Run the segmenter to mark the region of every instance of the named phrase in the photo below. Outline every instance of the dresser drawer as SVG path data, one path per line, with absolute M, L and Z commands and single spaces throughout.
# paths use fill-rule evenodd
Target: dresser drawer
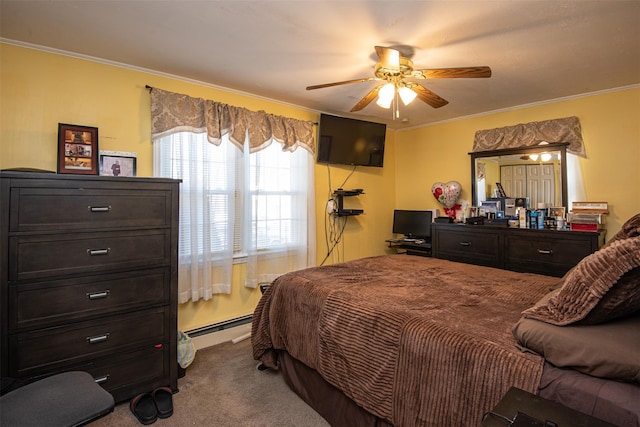
M 562 276 L 582 259 L 590 254 L 595 250 L 589 240 L 582 240 L 544 237 L 538 238 L 533 235 L 516 235 L 506 237 L 506 267 L 511 270 L 532 272 L 557 276 Z
M 13 330 L 39 327 L 84 319 L 97 316 L 160 305 L 169 303 L 170 296 L 165 284 L 169 279 L 170 270 L 165 268 L 130 272 L 35 283 L 9 286 L 9 299 L 14 302 L 9 308 L 9 328 Z
M 71 371 L 84 371 L 89 373 L 96 382 L 113 395 L 116 403 L 131 399 L 136 395 L 168 384 L 164 379 L 170 375 L 170 362 L 171 358 L 169 346 L 162 342 L 162 344 L 150 345 L 138 350 L 122 353 L 99 359 L 95 359 L 85 363 L 66 366 L 60 369 L 42 370 L 30 379 L 36 380 L 59 373 Z
M 136 189 L 119 189 L 73 188 L 69 189 L 51 188 L 30 188 L 12 188 L 11 193 L 10 231 L 47 231 L 64 229 L 75 230 L 83 230 L 88 229 L 97 230 L 123 227 L 170 226 L 171 210 L 171 192 Z
M 127 400 L 142 392 L 146 392 L 161 386 L 169 385 L 163 382 L 161 378 L 167 378 L 169 374 L 170 363 L 169 346 L 161 345 L 149 346 L 143 349 L 93 361 L 86 364 L 70 367 L 69 370 L 82 370 L 90 373 L 99 384 L 113 395 L 116 402 Z
M 440 230 L 434 234 L 434 243 L 437 247 L 437 257 L 450 260 L 477 264 L 496 267 L 500 265 L 500 254 L 501 236 L 493 233 L 470 229 L 467 228 L 461 231 L 453 230 Z
M 102 272 L 118 269 L 169 265 L 170 259 L 170 232 L 167 228 L 157 230 L 140 230 L 123 232 L 75 233 L 9 237 L 10 261 L 9 279 L 13 281 L 53 277 L 64 275 Z
M 138 348 L 168 342 L 168 308 L 161 307 L 117 316 L 105 317 L 98 320 L 16 334 L 10 337 L 10 353 L 21 354 L 10 369 L 16 378 L 36 374 L 42 370 L 46 371 L 80 363 L 89 359 L 104 357 L 128 350 L 134 350 Z

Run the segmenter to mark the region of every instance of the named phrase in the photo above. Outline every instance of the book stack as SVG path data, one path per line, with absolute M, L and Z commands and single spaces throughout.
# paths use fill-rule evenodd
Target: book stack
M 605 220 L 605 216 L 608 212 L 608 202 L 573 202 L 571 210 L 568 217 L 568 221 L 570 224 L 570 229 L 577 231 L 594 231 L 596 232 L 603 227 Z

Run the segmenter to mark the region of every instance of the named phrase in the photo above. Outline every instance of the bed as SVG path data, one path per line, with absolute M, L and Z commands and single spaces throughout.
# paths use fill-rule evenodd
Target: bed
M 409 255 L 385 255 L 297 271 L 280 276 L 266 290 L 255 310 L 252 327 L 253 356 L 268 368 L 280 369 L 291 388 L 335 426 L 480 426 L 483 414 L 491 409 L 512 386 L 556 401 L 619 426 L 640 426 L 640 215 L 631 220 L 604 248 L 585 259 L 561 279 Z

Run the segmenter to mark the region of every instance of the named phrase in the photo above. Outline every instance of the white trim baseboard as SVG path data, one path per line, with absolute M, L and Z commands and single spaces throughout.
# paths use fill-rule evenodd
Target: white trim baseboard
M 191 338 L 193 343 L 197 350 L 203 349 L 211 346 L 246 337 L 246 338 L 250 337 L 251 329 L 251 323 L 247 323 L 245 324 L 197 336 Z

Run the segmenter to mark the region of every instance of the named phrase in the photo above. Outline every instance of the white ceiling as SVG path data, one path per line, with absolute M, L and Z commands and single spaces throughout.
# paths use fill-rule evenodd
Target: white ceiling
M 158 71 L 323 112 L 381 122 L 399 129 L 555 99 L 640 84 L 640 0 L 589 0 L 398 1 L 291 1 L 89 0 L 0 0 L 0 36 L 5 41 L 38 45 Z M 357 114 L 348 111 L 378 83 L 367 82 L 308 91 L 305 86 L 337 81 L 371 77 L 376 59 L 374 46 L 411 46 L 416 69 L 488 65 L 494 70 L 490 79 L 437 79 L 420 81 L 426 87 L 450 102 L 437 110 L 417 100 L 407 107 L 400 106 L 400 120 L 392 121 L 392 113 L 372 103 Z

